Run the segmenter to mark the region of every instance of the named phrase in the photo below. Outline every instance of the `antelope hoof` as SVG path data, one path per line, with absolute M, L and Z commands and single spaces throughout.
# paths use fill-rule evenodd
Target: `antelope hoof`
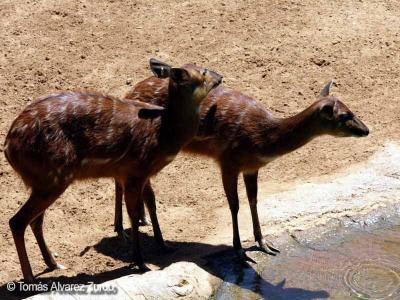
M 258 241 L 259 247 L 262 251 L 270 255 L 276 256 L 277 253 L 281 253 L 280 252 L 277 248 L 275 248 L 271 242 L 267 241 L 264 239 L 260 240 L 262 241 Z
M 59 269 L 60 270 L 65 270 L 68 268 L 64 266 L 64 265 L 56 263 L 52 264 L 48 264 L 48 268 L 44 271 L 44 273 L 52 271 Z
M 245 250 L 241 248 L 242 249 L 235 250 L 238 257 L 242 264 L 243 262 L 247 267 L 249 266 L 249 262 L 256 264 L 256 260 L 255 262 L 253 259 L 246 255 Z
M 126 243 L 128 243 L 130 240 L 130 235 L 128 234 L 123 230 L 119 231 L 117 231 L 117 233 L 118 237 Z
M 24 283 L 34 283 L 34 278 L 33 273 L 32 275 L 24 276 Z
M 143 263 L 139 263 L 138 265 L 137 263 L 138 269 L 139 267 L 140 272 L 145 273 L 149 271 L 150 271 L 152 270 Z
M 142 219 L 140 219 L 139 222 L 139 226 L 148 226 L 152 225 L 151 221 L 150 221 L 146 218 Z
M 67 268 L 67 267 L 61 264 L 57 263 L 54 267 L 54 269 L 66 270 Z

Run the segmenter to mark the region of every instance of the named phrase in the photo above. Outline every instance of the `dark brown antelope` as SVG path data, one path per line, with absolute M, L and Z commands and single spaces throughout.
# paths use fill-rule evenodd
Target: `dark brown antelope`
M 171 162 L 178 152 L 197 132 L 199 121 L 199 105 L 209 91 L 221 82 L 222 76 L 206 69 L 174 68 L 155 60 L 150 60 L 150 66 L 153 72 L 159 76 L 167 79 L 168 96 L 164 108 L 138 101 L 127 101 L 100 94 L 77 92 L 65 92 L 44 97 L 27 106 L 12 124 L 5 142 L 5 155 L 11 165 L 31 191 L 29 199 L 9 221 L 25 281 L 33 281 L 33 275 L 25 247 L 24 235 L 27 225 L 31 226 L 45 262 L 51 270 L 59 267 L 44 241 L 42 226 L 45 210 L 58 198 L 73 181 L 87 178 L 112 177 L 122 186 L 127 208 L 132 225 L 133 259 L 142 271 L 146 269 L 140 251 L 138 231 L 139 208 L 142 200 L 142 192 L 149 178 Z M 150 212 L 157 211 L 149 199 L 147 203 Z M 157 220 L 155 214 L 150 218 L 157 227 Z M 162 243 L 161 231 L 159 236 L 155 233 L 157 240 Z M 147 86 L 140 91 L 145 95 Z
M 183 151 L 204 155 L 214 158 L 221 168 L 222 179 L 232 216 L 233 232 L 233 246 L 241 258 L 248 259 L 242 249 L 239 233 L 237 216 L 239 208 L 239 202 L 237 188 L 239 174 L 243 172 L 243 176 L 251 211 L 254 237 L 260 248 L 265 252 L 272 255 L 279 251 L 269 242 L 264 239 L 261 231 L 257 209 L 258 170 L 273 160 L 302 146 L 318 136 L 326 134 L 338 137 L 360 137 L 369 135 L 369 129 L 337 98 L 329 95 L 333 82 L 331 81 L 323 89 L 320 94 L 320 99 L 298 114 L 288 118 L 276 118 L 257 101 L 237 91 L 220 87 L 210 92 L 200 107 L 201 120 L 199 130 L 196 136 L 188 145 L 184 147 Z M 139 83 L 126 95 L 126 99 L 139 99 L 154 104 L 164 106 L 168 97 L 167 81 L 155 77 L 151 77 Z M 122 219 L 121 208 L 116 210 L 115 227 L 116 231 L 122 230 Z M 150 201 L 154 201 L 154 194 L 150 192 L 145 195 Z M 153 223 L 154 231 L 160 231 L 158 223 Z M 116 205 L 121 207 L 122 199 L 117 197 Z M 145 188 L 151 192 L 150 181 Z M 146 89 L 147 94 L 142 93 Z M 156 213 L 148 211 L 153 215 Z

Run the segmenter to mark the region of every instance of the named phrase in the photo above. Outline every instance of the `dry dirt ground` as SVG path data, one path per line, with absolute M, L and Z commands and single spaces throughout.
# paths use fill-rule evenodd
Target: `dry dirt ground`
M 282 183 L 287 184 L 330 173 L 366 159 L 386 141 L 400 139 L 400 112 L 398 100 L 400 89 L 400 3 L 396 0 L 374 0 L 326 1 L 321 0 L 245 1 L 170 1 L 68 0 L 64 1 L 2 0 L 0 4 L 0 152 L 8 129 L 12 121 L 25 106 L 37 97 L 57 90 L 78 89 L 97 90 L 120 96 L 127 92 L 134 83 L 150 75 L 147 65 L 149 57 L 156 57 L 176 65 L 192 62 L 213 68 L 225 76 L 225 84 L 253 96 L 279 116 L 288 116 L 305 108 L 314 101 L 320 89 L 327 80 L 333 78 L 338 81 L 334 91 L 373 131 L 368 138 L 350 139 L 318 138 L 299 150 L 272 163 L 261 171 L 260 184 L 268 190 L 270 184 Z M 129 248 L 113 236 L 113 185 L 110 179 L 76 183 L 48 210 L 45 220 L 45 235 L 50 248 L 58 254 L 58 261 L 69 269 L 54 272 L 42 276 L 117 276 L 128 264 Z M 160 222 L 166 239 L 182 246 L 208 242 L 210 233 L 230 226 L 230 217 L 216 165 L 210 159 L 181 155 L 154 179 Z M 0 153 L 0 284 L 21 278 L 20 267 L 7 221 L 27 198 L 28 192 Z M 31 232 L 27 230 L 27 248 L 35 274 L 43 271 L 45 266 Z M 145 255 L 156 248 L 151 240 L 151 229 L 144 229 Z M 248 209 L 241 184 L 242 209 Z M 221 208 L 225 208 L 226 214 L 215 218 Z M 162 262 L 163 256 L 159 255 L 153 263 Z M 191 260 L 189 255 L 181 259 Z

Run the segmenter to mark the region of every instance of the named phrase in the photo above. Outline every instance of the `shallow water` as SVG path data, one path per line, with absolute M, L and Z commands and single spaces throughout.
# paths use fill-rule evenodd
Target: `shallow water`
M 281 254 L 275 257 L 268 256 L 257 251 L 247 253 L 258 263 L 247 268 L 224 260 L 217 262 L 223 269 L 224 282 L 215 295 L 215 299 L 287 299 L 291 300 L 322 299 L 400 299 L 400 225 L 372 230 L 365 227 L 338 230 L 325 234 L 320 238 L 311 240 L 309 236 L 294 235 L 281 245 Z

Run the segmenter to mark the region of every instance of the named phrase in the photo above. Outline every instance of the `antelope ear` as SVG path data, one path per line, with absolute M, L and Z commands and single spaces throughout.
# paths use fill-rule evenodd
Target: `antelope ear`
M 188 71 L 184 69 L 180 68 L 171 68 L 170 71 L 170 78 L 175 82 L 178 84 L 184 84 L 188 81 L 190 80 L 190 75 Z
M 330 92 L 331 89 L 334 82 L 333 80 L 330 80 L 321 91 L 320 94 L 320 98 L 329 96 Z
M 321 107 L 320 112 L 321 116 L 326 119 L 328 120 L 332 120 L 334 117 L 334 107 L 331 105 L 328 104 Z
M 161 107 L 159 108 L 141 108 L 138 113 L 138 117 L 141 119 L 154 119 L 162 116 L 165 110 L 166 109 Z
M 153 72 L 154 76 L 158 77 L 159 78 L 166 78 L 170 76 L 170 74 L 171 66 L 167 64 L 157 60 L 153 58 L 151 58 L 149 62 L 151 71 Z

